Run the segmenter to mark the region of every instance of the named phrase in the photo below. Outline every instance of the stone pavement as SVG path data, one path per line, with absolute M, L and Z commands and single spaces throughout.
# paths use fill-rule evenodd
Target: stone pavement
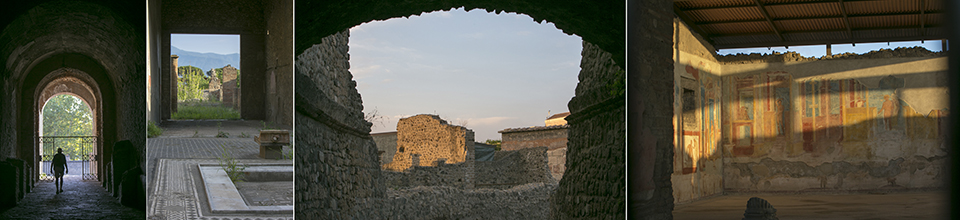
M 777 210 L 776 215 L 780 220 L 819 219 L 828 220 L 851 219 L 875 220 L 892 219 L 948 219 L 946 211 L 949 200 L 947 192 L 934 191 L 932 192 L 904 192 L 880 194 L 823 194 L 777 195 L 764 194 L 750 195 L 731 195 L 715 197 L 675 206 L 673 214 L 675 220 L 723 219 L 736 220 L 742 219 L 748 199 L 752 197 L 759 197 L 765 199 Z
M 225 153 L 236 159 L 243 161 L 259 160 L 259 144 L 255 143 L 253 137 L 259 134 L 259 130 L 263 128 L 263 123 L 259 121 L 251 121 L 229 120 L 222 121 L 212 120 L 176 120 L 163 122 L 160 127 L 165 130 L 160 137 L 148 138 L 147 143 L 150 176 L 150 183 L 148 187 L 148 211 L 150 219 L 258 219 L 258 217 L 244 216 L 218 215 L 210 213 L 205 202 L 206 198 L 203 193 L 203 185 L 198 183 L 199 179 L 198 172 L 194 173 L 197 163 L 203 162 L 216 164 L 218 159 Z M 288 219 L 284 216 L 258 216 L 262 219 Z M 217 132 L 224 132 L 229 133 L 229 138 L 216 138 Z M 285 155 L 293 151 L 288 147 L 284 147 L 283 151 Z
M 216 137 L 219 132 L 223 132 L 228 133 L 231 138 L 249 135 L 250 138 L 259 134 L 259 130 L 266 128 L 292 130 L 290 127 L 280 127 L 262 122 L 258 120 L 244 121 L 246 120 L 169 120 L 161 123 L 160 127 L 164 130 L 161 137 L 173 137 L 177 138 L 194 137 Z
M 145 219 L 145 212 L 121 205 L 118 200 L 103 189 L 98 181 L 82 181 L 79 175 L 65 175 L 63 193 L 56 194 L 54 182 L 50 181 L 41 182 L 15 207 L 0 213 L 0 219 Z
M 171 220 L 194 219 L 204 220 L 211 219 L 235 219 L 239 220 L 245 219 L 280 220 L 292 219 L 292 214 L 268 214 L 246 213 L 234 214 L 212 213 L 209 206 L 200 174 L 197 167 L 198 164 L 217 164 L 217 159 L 160 159 L 158 165 L 158 173 L 152 174 L 157 180 L 154 189 L 148 192 L 148 212 L 151 220 Z M 244 163 L 252 163 L 266 161 L 261 159 L 244 159 L 237 162 Z M 292 160 L 267 160 L 274 162 L 287 162 L 292 164 Z

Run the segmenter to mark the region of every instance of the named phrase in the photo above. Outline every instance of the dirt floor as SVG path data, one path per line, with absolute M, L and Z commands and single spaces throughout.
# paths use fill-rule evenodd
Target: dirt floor
M 947 209 L 949 201 L 948 192 L 942 191 L 933 192 L 912 192 L 877 194 L 835 194 L 779 195 L 762 194 L 748 195 L 731 195 L 715 197 L 675 206 L 673 214 L 675 220 L 723 219 L 738 220 L 742 219 L 746 206 L 746 202 L 752 197 L 759 197 L 768 201 L 777 211 L 776 216 L 781 220 L 818 219 L 826 220 L 843 219 L 875 220 L 888 219 L 947 219 Z

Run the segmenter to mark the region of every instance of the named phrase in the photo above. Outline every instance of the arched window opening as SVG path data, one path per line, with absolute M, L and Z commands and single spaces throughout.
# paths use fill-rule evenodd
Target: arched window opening
M 349 72 L 356 82 L 356 90 L 361 94 L 365 120 L 372 124 L 371 132 L 380 151 L 381 169 L 394 172 L 403 172 L 416 164 L 427 167 L 442 164 L 461 165 L 476 162 L 478 175 L 469 178 L 449 177 L 448 182 L 467 182 L 481 188 L 494 188 L 520 183 L 484 171 L 486 165 L 519 164 L 493 160 L 496 156 L 546 145 L 547 157 L 530 166 L 549 165 L 551 178 L 561 179 L 565 168 L 567 133 L 568 126 L 562 118 L 577 87 L 583 41 L 579 36 L 565 34 L 551 23 L 541 23 L 527 15 L 514 13 L 490 13 L 483 10 L 456 8 L 448 11 L 436 11 L 413 16 L 365 23 L 351 28 L 348 35 L 349 55 Z M 462 128 L 469 134 L 433 132 L 424 125 L 449 124 L 428 128 L 446 131 Z M 337 40 L 325 38 L 325 45 Z M 418 117 L 421 113 L 435 117 Z M 414 160 L 413 154 L 421 155 Z

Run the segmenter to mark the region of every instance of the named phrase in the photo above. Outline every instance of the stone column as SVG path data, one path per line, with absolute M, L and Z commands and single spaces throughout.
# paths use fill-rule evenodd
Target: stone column
M 171 55 L 171 69 L 170 82 L 169 87 L 171 92 L 170 105 L 170 110 L 171 108 L 170 114 L 177 112 L 178 102 L 178 81 L 179 77 L 178 68 L 178 55 Z

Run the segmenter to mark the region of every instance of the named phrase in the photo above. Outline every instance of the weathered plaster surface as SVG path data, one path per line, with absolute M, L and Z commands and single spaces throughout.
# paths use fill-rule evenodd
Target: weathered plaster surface
M 687 202 L 722 192 L 722 158 L 719 144 L 721 133 L 720 125 L 721 97 L 720 72 L 722 68 L 713 55 L 713 48 L 697 34 L 690 31 L 686 25 L 678 19 L 674 19 L 674 63 L 673 68 L 675 84 L 673 110 L 674 108 L 674 155 L 673 170 L 671 178 L 675 203 Z
M 716 56 L 712 47 L 680 21 L 674 21 L 674 132 L 675 152 L 672 179 L 675 202 L 682 203 L 725 191 L 869 190 L 933 188 L 941 187 L 946 176 L 943 165 L 947 153 L 943 142 L 944 118 L 948 113 L 947 66 L 945 54 L 920 48 L 885 49 L 864 54 L 838 54 L 815 58 L 803 57 L 795 53 L 763 55 L 759 54 Z
M 722 67 L 724 101 L 723 118 L 724 187 L 729 190 L 748 191 L 792 191 L 810 189 L 865 190 L 888 188 L 926 188 L 941 187 L 945 176 L 942 169 L 946 151 L 943 141 L 944 118 L 947 114 L 946 57 L 917 48 L 900 48 L 873 52 L 858 57 L 847 54 L 817 59 L 797 58 L 792 54 L 779 54 L 767 56 L 748 55 L 721 57 L 727 61 Z

